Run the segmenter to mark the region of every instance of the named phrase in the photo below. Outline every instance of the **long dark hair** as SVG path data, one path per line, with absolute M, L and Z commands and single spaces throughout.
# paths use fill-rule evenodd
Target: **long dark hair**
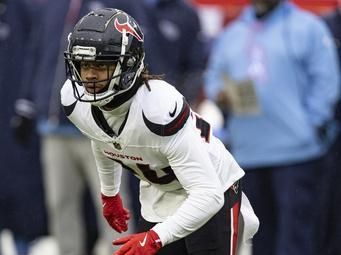
M 144 84 L 146 85 L 149 91 L 151 91 L 150 85 L 149 84 L 149 80 L 163 80 L 165 76 L 164 74 L 150 74 L 148 68 L 148 66 L 145 66 L 141 73 L 140 77 L 142 84 L 140 85 Z

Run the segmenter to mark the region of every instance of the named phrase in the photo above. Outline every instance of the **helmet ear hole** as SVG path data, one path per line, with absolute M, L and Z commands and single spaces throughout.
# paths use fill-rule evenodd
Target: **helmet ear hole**
M 127 61 L 127 67 L 131 67 L 135 65 L 136 59 L 135 57 L 130 57 Z
M 120 82 L 121 84 L 121 89 L 124 89 L 128 88 L 131 84 L 135 76 L 135 72 L 127 72 L 129 73 L 125 73 L 122 77 Z

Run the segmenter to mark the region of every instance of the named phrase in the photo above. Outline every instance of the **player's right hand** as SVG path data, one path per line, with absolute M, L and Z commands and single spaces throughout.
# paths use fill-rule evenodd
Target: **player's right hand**
M 130 213 L 127 209 L 123 207 L 123 204 L 120 195 L 118 194 L 115 196 L 106 196 L 103 194 L 101 194 L 103 210 L 103 214 L 110 226 L 119 233 L 120 233 L 124 232 L 128 230 L 128 221 L 130 217 Z
M 151 230 L 149 230 L 149 231 L 141 233 L 129 235 L 118 239 L 113 241 L 113 245 L 122 245 L 122 247 L 116 252 L 112 255 L 153 255 L 157 253 L 159 249 L 161 249 L 162 245 L 161 241 L 158 235 L 155 231 Z

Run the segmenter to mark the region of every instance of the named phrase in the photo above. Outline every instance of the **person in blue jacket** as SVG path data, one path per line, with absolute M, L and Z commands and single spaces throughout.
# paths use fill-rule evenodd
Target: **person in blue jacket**
M 230 135 L 230 145 L 233 154 L 247 172 L 244 185 L 261 223 L 259 233 L 254 237 L 253 255 L 314 255 L 317 236 L 315 225 L 316 216 L 321 208 L 315 208 L 319 181 L 324 165 L 323 157 L 329 144 L 328 136 L 333 118 L 333 109 L 339 94 L 339 74 L 336 51 L 329 31 L 324 23 L 318 17 L 297 7 L 288 0 L 252 0 L 239 17 L 223 31 L 213 46 L 205 79 L 205 92 L 208 97 L 218 102 L 221 106 L 229 109 L 230 115 L 227 124 Z
M 0 0 L 0 93 L 1 97 L 0 106 L 0 130 L 1 130 L 0 141 L 0 233 L 6 229 L 12 233 L 14 240 L 16 254 L 21 255 L 27 255 L 31 244 L 37 239 L 46 234 L 46 215 L 44 201 L 41 168 L 39 158 L 39 139 L 36 135 L 31 137 L 30 142 L 22 146 L 18 145 L 15 141 L 12 131 L 11 120 L 14 113 L 13 105 L 20 92 L 20 84 L 26 82 L 27 76 L 36 68 L 27 64 L 26 59 L 32 47 L 31 43 L 33 38 L 39 35 L 39 18 L 43 11 L 45 3 L 43 0 Z M 2 250 L 8 247 L 0 247 L 0 255 Z

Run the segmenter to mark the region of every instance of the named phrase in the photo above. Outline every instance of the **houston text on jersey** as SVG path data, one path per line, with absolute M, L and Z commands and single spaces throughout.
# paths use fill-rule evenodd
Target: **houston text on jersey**
M 112 152 L 104 150 L 104 154 L 108 155 L 109 157 L 118 158 L 124 159 L 128 159 L 136 161 L 143 161 L 143 158 L 139 156 L 133 156 L 122 154 Z

